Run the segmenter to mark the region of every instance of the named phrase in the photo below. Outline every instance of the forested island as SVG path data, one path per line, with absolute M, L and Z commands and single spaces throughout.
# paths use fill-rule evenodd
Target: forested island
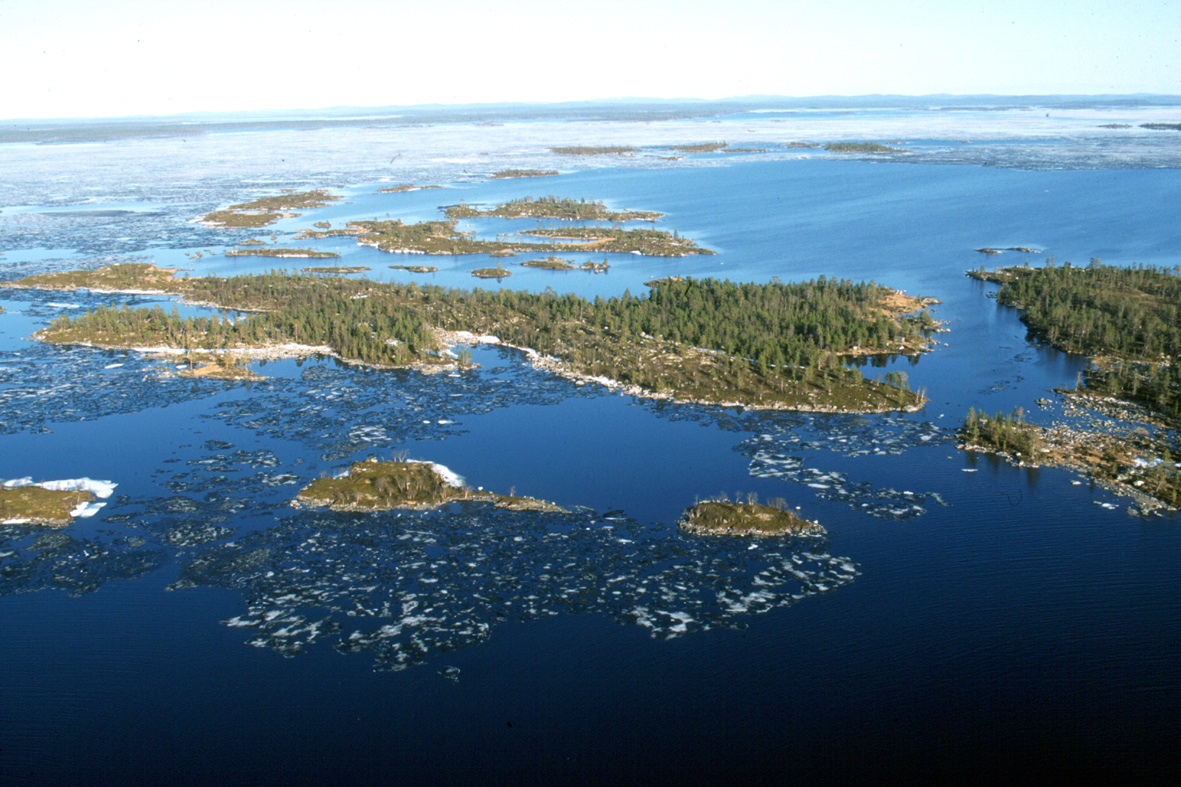
M 402 193 L 420 190 L 430 190 L 444 188 L 440 185 L 427 185 L 405 184 L 399 184 L 379 189 L 377 193 Z
M 669 150 L 685 153 L 708 153 L 715 152 L 728 148 L 728 143 L 721 141 L 711 142 L 683 144 L 670 146 Z
M 824 145 L 826 151 L 845 154 L 862 153 L 882 154 L 887 153 L 902 153 L 911 152 L 904 149 L 889 146 L 875 142 L 831 142 Z
M 554 170 L 520 169 L 509 169 L 496 172 L 490 175 L 490 179 L 507 179 L 520 178 L 543 177 L 558 176 L 561 172 Z
M 522 511 L 565 512 L 555 504 L 529 497 L 498 494 L 481 490 L 472 490 L 461 484 L 446 469 L 428 462 L 414 461 L 381 461 L 371 458 L 353 464 L 346 475 L 334 478 L 320 478 L 303 488 L 292 502 L 292 506 L 328 508 L 339 511 L 380 511 L 396 509 L 427 510 L 453 502 L 488 503 L 501 508 Z
M 438 268 L 434 266 L 397 265 L 390 265 L 388 268 L 398 270 L 404 270 L 413 273 L 433 273 L 438 271 Z
M 927 342 L 917 319 L 902 318 L 925 303 L 878 285 L 824 278 L 802 283 L 737 284 L 709 279 L 674 278 L 650 282 L 650 293 L 589 300 L 570 294 L 467 290 L 273 272 L 257 276 L 179 278 L 141 262 L 100 269 L 40 275 L 10 283 L 15 287 L 50 289 L 102 288 L 157 291 L 248 313 L 234 321 L 214 316 L 184 318 L 161 309 L 100 308 L 78 316 L 60 316 L 35 337 L 46 342 L 118 348 L 139 347 L 231 351 L 315 346 L 348 361 L 383 367 L 441 368 L 463 364 L 447 351 L 447 332 L 466 331 L 532 351 L 535 364 L 572 378 L 616 386 L 632 394 L 706 403 L 815 411 L 869 412 L 916 409 L 925 401 L 921 393 L 909 391 L 903 379 L 869 380 L 843 362 L 846 354 L 890 354 L 921 349 Z
M 346 235 L 356 236 L 358 243 L 391 253 L 418 253 L 436 255 L 492 254 L 505 257 L 507 253 L 569 252 L 592 251 L 598 252 L 637 253 L 652 256 L 678 257 L 693 254 L 715 254 L 712 250 L 702 248 L 678 233 L 652 229 L 621 229 L 610 227 L 571 227 L 557 230 L 538 228 L 522 234 L 555 239 L 550 243 L 499 240 L 495 241 L 475 239 L 472 233 L 459 232 L 454 219 L 404 224 L 400 219 L 389 220 L 351 221 L 342 229 L 321 231 L 307 230 L 299 235 L 303 238 L 322 238 Z M 577 241 L 562 244 L 558 240 Z
M 481 268 L 470 271 L 473 277 L 485 279 L 501 279 L 511 275 L 511 271 L 499 266 L 490 268 Z
M 324 206 L 341 199 L 322 189 L 299 193 L 286 193 L 276 196 L 257 199 L 246 203 L 234 204 L 223 210 L 208 213 L 202 218 L 202 222 L 214 226 L 241 228 L 255 228 L 267 226 L 282 218 L 299 215 L 296 211 Z
M 476 217 L 527 218 L 543 218 L 578 221 L 604 221 L 618 223 L 633 221 L 656 221 L 665 215 L 659 212 L 626 210 L 620 211 L 611 211 L 601 202 L 563 198 L 549 195 L 538 199 L 527 197 L 510 201 L 488 209 L 482 209 L 463 203 L 446 207 L 444 213 L 448 219 L 456 219 Z
M 1096 257 L 1087 266 L 1059 265 L 1051 258 L 1044 267 L 1032 268 L 1028 266 L 968 271 L 969 277 L 999 283 L 998 303 L 1022 309 L 1021 318 L 1033 335 L 1064 351 L 1089 355 L 1093 361 L 1072 390 L 1061 392 L 1088 406 L 1115 414 L 1122 420 L 1165 426 L 1154 435 L 1141 428 L 1098 432 L 1039 427 L 1024 423 L 1020 413 L 987 415 L 971 411 L 960 434 L 967 445 L 1014 454 L 1027 463 L 1065 464 L 1081 467 L 1097 477 L 1143 492 L 1172 507 L 1181 503 L 1181 453 L 1176 442 L 1176 430 L 1181 429 L 1181 370 L 1176 361 L 1181 350 L 1181 270 L 1139 265 L 1126 268 L 1105 265 Z
M 785 502 L 781 499 L 759 504 L 753 493 L 746 502 L 738 500 L 731 502 L 723 496 L 721 499 L 699 502 L 684 512 L 678 524 L 681 529 L 694 535 L 761 537 L 775 537 L 797 535 L 823 535 L 827 531 L 817 522 L 803 519 L 787 508 Z
M 337 258 L 341 257 L 339 253 L 297 248 L 252 247 L 245 249 L 237 249 L 226 251 L 223 256 L 230 257 L 253 256 L 281 258 L 315 258 L 320 259 Z

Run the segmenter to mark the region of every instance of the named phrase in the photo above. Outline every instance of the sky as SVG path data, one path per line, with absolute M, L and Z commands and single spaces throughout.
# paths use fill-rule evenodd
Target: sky
M 428 2 L 220 0 L 184 3 L 167 0 L 0 0 L 0 73 L 4 73 L 0 120 L 175 114 L 179 113 L 522 101 L 549 102 L 631 97 L 712 99 L 749 95 L 795 96 L 893 94 L 1181 94 L 1181 0 L 725 0 L 513 0 L 432 0 Z

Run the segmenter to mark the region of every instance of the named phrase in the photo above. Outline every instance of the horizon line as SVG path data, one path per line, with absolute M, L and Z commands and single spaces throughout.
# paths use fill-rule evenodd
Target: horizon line
M 365 105 L 332 105 L 328 106 L 218 110 L 190 110 L 166 114 L 147 114 L 0 118 L 0 124 L 20 123 L 137 122 L 216 117 L 246 120 L 264 118 L 273 120 L 322 113 L 341 115 L 345 113 L 389 114 L 393 112 L 453 112 L 469 110 L 572 108 L 583 107 L 626 107 L 630 109 L 656 108 L 680 105 L 701 107 L 760 103 L 789 102 L 801 107 L 810 102 L 832 103 L 877 100 L 894 102 L 929 100 L 960 101 L 1001 100 L 1031 104 L 1050 102 L 1104 101 L 1141 102 L 1147 106 L 1181 105 L 1181 94 L 1143 92 L 1137 93 L 942 93 L 915 94 L 890 93 L 828 94 L 809 96 L 794 96 L 774 94 L 751 94 L 718 98 L 621 96 L 609 98 L 542 101 L 510 101 Z

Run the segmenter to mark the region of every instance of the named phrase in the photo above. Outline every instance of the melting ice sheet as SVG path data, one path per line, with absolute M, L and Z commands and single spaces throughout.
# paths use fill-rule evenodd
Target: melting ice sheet
M 395 670 L 422 663 L 442 652 L 484 641 L 500 621 L 533 619 L 563 613 L 604 613 L 621 622 L 644 626 L 656 637 L 669 638 L 718 626 L 739 627 L 744 616 L 783 607 L 851 582 L 858 572 L 851 560 L 826 553 L 821 538 L 761 542 L 750 550 L 750 539 L 688 537 L 664 529 L 644 528 L 629 520 L 607 521 L 593 513 L 549 514 L 510 512 L 483 506 L 456 506 L 433 512 L 392 512 L 366 515 L 301 513 L 275 528 L 248 533 L 230 542 L 213 546 L 183 566 L 175 588 L 209 585 L 239 589 L 248 609 L 224 624 L 250 630 L 250 644 L 293 656 L 321 637 L 332 636 L 341 652 L 372 652 L 378 668 Z

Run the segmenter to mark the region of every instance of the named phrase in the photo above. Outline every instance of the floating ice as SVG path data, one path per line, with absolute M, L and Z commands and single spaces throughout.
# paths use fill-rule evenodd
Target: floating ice
M 34 486 L 53 491 L 88 491 L 101 499 L 109 498 L 118 484 L 108 481 L 103 481 L 87 478 L 58 480 L 39 482 L 34 483 L 30 476 L 18 479 L 13 479 L 3 482 L 3 487 L 9 489 L 30 486 Z
M 424 662 L 436 654 L 485 640 L 500 621 L 533 619 L 565 612 L 597 612 L 648 629 L 653 637 L 670 638 L 713 627 L 742 625 L 739 616 L 781 607 L 852 581 L 857 572 L 853 562 L 818 551 L 796 552 L 790 539 L 748 550 L 749 540 L 695 538 L 622 519 L 614 528 L 605 528 L 594 513 L 536 514 L 480 507 L 473 509 L 374 515 L 300 513 L 271 530 L 247 532 L 230 543 L 213 544 L 183 567 L 176 586 L 213 585 L 236 588 L 245 594 L 247 611 L 226 621 L 226 625 L 252 629 L 250 644 L 291 656 L 347 619 L 351 629 L 335 643 L 339 651 L 372 653 L 380 669 L 399 669 Z M 304 622 L 304 615 L 328 615 L 315 624 Z M 618 537 L 624 527 L 630 538 Z

